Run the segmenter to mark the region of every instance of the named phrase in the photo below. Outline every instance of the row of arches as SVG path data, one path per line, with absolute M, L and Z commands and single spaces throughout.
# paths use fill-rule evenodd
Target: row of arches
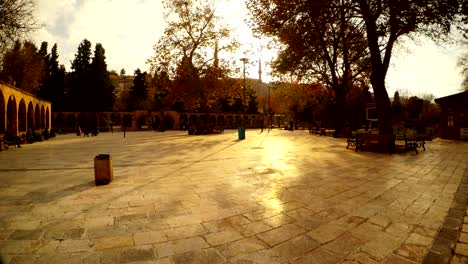
M 189 113 L 181 113 L 170 111 L 161 112 L 143 111 L 137 111 L 133 112 L 98 112 L 94 113 L 86 112 L 66 112 L 54 113 L 52 118 L 55 128 L 67 133 L 75 132 L 78 128 L 91 130 L 96 128 L 100 131 L 109 131 L 111 127 L 121 127 L 125 126 L 127 130 L 164 129 L 178 129 L 183 130 L 187 129 L 191 126 L 200 127 L 221 127 L 227 129 L 234 129 L 242 125 L 246 128 L 258 128 L 264 126 L 266 118 L 260 114 L 227 114 L 221 113 L 211 114 Z
M 51 126 L 50 121 L 51 112 L 50 103 L 46 103 L 28 94 L 24 94 L 20 91 L 14 90 L 9 87 L 10 91 L 3 86 L 1 86 L 0 93 L 0 133 L 7 131 L 13 135 L 24 133 L 29 129 L 34 130 L 39 130 L 50 129 Z
M 191 126 L 200 127 L 221 127 L 227 129 L 234 129 L 242 125 L 246 128 L 255 128 L 264 126 L 265 119 L 263 115 L 255 114 L 246 115 L 238 114 L 215 114 L 211 115 L 207 114 L 199 114 L 193 113 L 191 114 L 181 114 L 179 118 L 179 123 L 182 128 L 186 128 Z

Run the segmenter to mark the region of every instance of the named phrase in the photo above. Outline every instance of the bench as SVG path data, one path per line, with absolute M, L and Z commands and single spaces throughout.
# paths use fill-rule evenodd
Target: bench
M 356 153 L 359 149 L 363 150 L 366 146 L 366 148 L 378 148 L 375 150 L 379 151 L 383 151 L 382 150 L 389 153 L 393 152 L 394 148 L 394 136 L 391 134 L 386 134 L 364 133 L 357 133 L 356 136 L 354 144 Z
M 418 155 L 418 148 L 422 148 L 425 152 L 426 149 L 425 146 L 425 142 L 423 138 L 422 137 L 418 137 L 414 132 L 415 131 L 406 131 L 403 133 L 396 133 L 395 136 L 395 146 L 396 148 L 400 148 L 402 147 L 404 151 L 410 151 L 414 150 Z M 403 142 L 403 145 L 397 143 L 402 142 Z
M 24 142 L 24 141 L 21 137 L 17 136 L 13 136 L 5 135 L 5 134 L 1 136 L 0 145 L 0 150 L 8 150 L 9 146 L 16 146 L 17 148 L 21 148 L 21 144 L 25 143 Z

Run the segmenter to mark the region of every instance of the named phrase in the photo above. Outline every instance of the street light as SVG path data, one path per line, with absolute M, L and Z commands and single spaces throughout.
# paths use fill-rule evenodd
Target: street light
M 243 62 L 243 91 L 243 106 L 244 114 L 246 109 L 245 106 L 245 95 L 246 87 L 245 70 L 245 65 L 247 61 L 248 63 L 248 59 L 244 57 L 244 58 L 239 59 Z
M 246 110 L 245 103 L 246 83 L 245 74 L 245 65 L 248 61 L 248 59 L 244 57 L 244 58 L 239 59 L 243 62 L 243 79 L 244 77 L 243 84 L 243 112 L 241 124 L 243 126 L 239 129 L 238 134 L 239 132 L 239 139 L 245 139 L 245 114 Z

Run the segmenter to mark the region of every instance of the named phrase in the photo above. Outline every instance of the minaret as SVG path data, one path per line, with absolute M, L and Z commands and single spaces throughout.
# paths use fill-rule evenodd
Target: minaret
M 257 91 L 257 95 L 259 96 L 263 96 L 262 78 L 261 75 L 262 75 L 261 64 L 261 58 L 259 58 L 259 72 L 258 70 L 259 76 L 259 90 Z

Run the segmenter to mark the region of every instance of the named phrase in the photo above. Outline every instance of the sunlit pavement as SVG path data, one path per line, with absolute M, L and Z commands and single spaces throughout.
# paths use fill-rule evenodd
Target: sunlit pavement
M 304 131 L 271 131 L 247 130 L 245 140 L 238 142 L 236 130 L 227 130 L 223 135 L 189 136 L 182 132 L 130 132 L 125 139 L 122 133 L 102 133 L 96 137 L 83 138 L 72 135 L 61 135 L 54 139 L 0 152 L 0 251 L 4 263 L 297 263 L 421 263 L 435 240 L 453 201 L 468 164 L 468 143 L 439 140 L 427 143 L 427 150 L 418 154 L 389 155 L 347 150 L 345 140 L 311 135 Z M 102 153 L 111 154 L 115 179 L 109 185 L 96 187 L 94 183 L 94 157 Z

